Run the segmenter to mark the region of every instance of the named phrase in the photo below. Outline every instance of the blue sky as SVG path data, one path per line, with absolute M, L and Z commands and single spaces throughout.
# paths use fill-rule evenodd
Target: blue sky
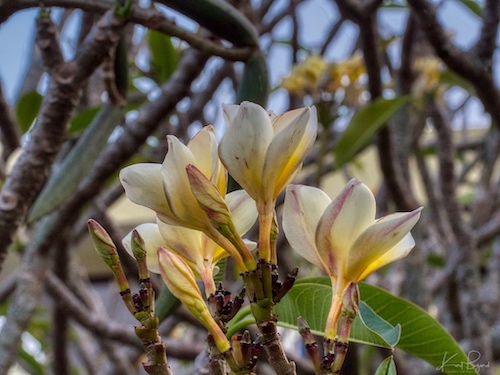
M 9 102 L 13 101 L 19 87 L 21 79 L 29 62 L 31 43 L 35 26 L 36 8 L 18 12 L 7 21 L 0 25 L 0 45 L 3 51 L 10 51 L 0 55 L 0 77 L 6 97 Z M 330 0 L 312 0 L 300 3 L 300 23 L 302 28 L 301 43 L 310 46 L 318 46 L 329 25 L 337 16 Z M 439 13 L 441 20 L 447 29 L 452 33 L 457 44 L 463 48 L 467 48 L 473 44 L 478 37 L 480 29 L 480 20 L 472 14 L 457 0 L 445 1 Z M 346 57 L 350 50 L 349 46 L 356 37 L 356 28 L 347 22 L 341 30 L 340 35 L 327 51 L 327 57 L 333 61 L 340 60 Z M 272 85 L 279 83 L 282 77 L 290 73 L 291 65 L 282 62 L 288 60 L 287 47 L 282 45 L 276 45 L 270 52 L 269 56 Z M 380 24 L 382 32 L 386 36 L 393 34 L 400 34 L 404 28 L 406 20 L 406 11 L 399 9 L 384 9 L 380 14 Z M 283 108 L 283 93 L 276 93 L 268 105 L 279 113 Z M 290 23 L 284 20 L 277 28 L 275 36 L 281 34 L 285 38 L 289 35 Z M 392 53 L 397 57 L 399 45 L 395 44 L 392 48 Z M 274 6 L 278 8 L 282 2 L 278 0 Z M 72 41 L 62 41 L 63 45 Z

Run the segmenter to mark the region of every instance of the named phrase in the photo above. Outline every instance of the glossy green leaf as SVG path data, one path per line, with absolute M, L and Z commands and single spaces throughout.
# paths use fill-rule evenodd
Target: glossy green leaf
M 275 310 L 279 317 L 279 325 L 290 328 L 296 329 L 297 321 L 297 316 L 302 316 L 308 323 L 314 335 L 323 335 L 326 321 L 330 307 L 331 299 L 331 287 L 329 283 L 329 279 L 316 278 L 312 279 L 298 280 L 294 286 L 277 306 Z M 364 321 L 358 317 L 354 321 L 351 328 L 351 340 L 357 342 L 380 347 L 391 348 L 390 341 L 395 341 L 394 336 L 395 331 L 397 338 L 399 329 L 392 326 L 385 322 L 383 334 L 379 333 L 375 330 L 383 324 L 374 317 L 367 314 Z M 391 334 L 387 339 L 382 335 L 388 332 Z M 375 326 L 368 328 L 365 324 L 375 324 Z
M 91 170 L 95 162 L 106 144 L 111 133 L 119 123 L 123 114 L 123 109 L 118 106 L 108 104 L 103 107 L 74 147 L 58 168 L 52 174 L 34 203 L 28 215 L 28 222 L 33 222 L 56 209 L 58 206 L 71 196 L 79 184 Z
M 352 118 L 350 122 L 338 140 L 334 148 L 335 164 L 337 168 L 342 166 L 349 161 L 364 147 L 369 143 L 375 133 L 394 115 L 397 110 L 410 101 L 410 97 L 398 97 L 393 99 L 378 98 L 364 108 L 358 111 Z
M 150 56 L 150 63 L 152 70 L 153 78 L 156 83 L 160 85 L 166 81 L 173 73 L 177 67 L 177 53 L 175 48 L 172 43 L 170 36 L 151 29 L 148 32 L 148 41 L 151 55 Z
M 463 351 L 443 326 L 426 312 L 415 304 L 395 296 L 379 288 L 363 283 L 359 283 L 361 299 L 368 306 L 381 318 L 394 327 L 401 326 L 401 337 L 396 346 L 406 352 L 422 359 L 444 372 L 452 374 L 459 366 L 463 374 L 476 374 L 474 368 Z M 331 300 L 331 289 L 328 278 L 299 279 L 290 291 L 276 307 L 276 311 L 279 315 L 280 325 L 296 328 L 296 320 L 298 316 L 304 317 L 311 327 L 313 333 L 321 335 L 323 331 Z M 387 347 L 380 336 L 366 329 L 358 317 L 354 322 L 351 331 L 351 340 L 372 345 Z
M 23 134 L 27 132 L 35 119 L 36 118 L 41 107 L 43 96 L 36 91 L 32 91 L 25 94 L 20 98 L 17 104 L 16 109 L 16 113 L 17 121 Z
M 376 314 L 371 307 L 367 305 L 364 301 L 361 301 L 359 308 L 359 317 L 365 328 L 371 331 L 379 336 L 384 339 L 387 344 L 387 346 L 392 348 L 396 346 L 400 339 L 401 333 L 401 328 L 400 324 L 393 326 Z
M 396 375 L 397 373 L 396 366 L 392 355 L 391 357 L 386 358 L 378 367 L 375 373 L 375 375 Z

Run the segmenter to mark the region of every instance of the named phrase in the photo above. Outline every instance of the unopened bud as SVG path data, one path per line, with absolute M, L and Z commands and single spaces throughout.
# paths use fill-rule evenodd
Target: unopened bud
M 197 168 L 193 165 L 189 164 L 186 169 L 192 192 L 201 208 L 206 212 L 208 218 L 213 226 L 217 228 L 224 226 L 232 225 L 231 220 L 231 214 L 227 205 L 216 186 Z
M 90 219 L 87 223 L 90 235 L 95 248 L 97 252 L 108 266 L 112 268 L 117 266 L 120 262 L 116 247 L 108 233 L 105 230 L 96 220 Z

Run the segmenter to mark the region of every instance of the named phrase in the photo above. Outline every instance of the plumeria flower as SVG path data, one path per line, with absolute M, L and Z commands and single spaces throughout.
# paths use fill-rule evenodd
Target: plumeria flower
M 283 229 L 292 248 L 308 261 L 322 269 L 332 280 L 333 294 L 332 306 L 325 331 L 325 339 L 335 339 L 336 325 L 340 312 L 343 293 L 349 284 L 359 282 L 381 267 L 407 255 L 415 244 L 410 232 L 420 217 L 421 208 L 408 212 L 391 214 L 375 220 L 376 205 L 374 196 L 368 187 L 353 178 L 333 201 L 321 189 L 299 185 L 290 185 L 287 189 L 283 214 Z
M 218 262 L 230 254 L 202 232 L 195 230 L 163 223 L 160 219 L 155 223 L 147 223 L 139 225 L 135 228 L 144 241 L 147 254 L 148 269 L 152 272 L 160 274 L 160 270 L 157 253 L 158 248 L 162 247 L 181 257 L 195 273 L 197 279 L 201 279 L 204 284 L 207 297 L 211 294 L 215 294 L 216 289 L 213 276 L 215 267 Z M 257 217 L 257 213 L 252 200 L 243 198 L 247 195 L 241 190 L 228 194 L 228 198 L 236 227 L 237 232 L 244 235 L 253 225 Z M 132 254 L 131 242 L 133 230 L 121 241 L 127 251 Z M 251 250 L 257 245 L 250 241 L 246 241 L 245 245 Z
M 205 327 L 212 335 L 217 346 L 222 354 L 230 350 L 230 344 L 223 331 L 211 315 L 207 306 L 196 283 L 196 278 L 193 272 L 186 262 L 179 256 L 163 248 L 161 246 L 158 250 L 159 267 L 162 278 L 165 283 L 174 296 L 178 298 L 188 309 Z
M 308 151 L 314 143 L 317 133 L 317 117 L 315 107 L 310 107 L 293 110 L 279 116 L 270 115 L 265 109 L 255 103 L 244 102 L 240 105 L 223 105 L 224 115 L 228 128 L 219 146 L 219 156 L 229 173 L 248 193 L 256 201 L 259 214 L 260 235 L 259 240 L 259 252 L 260 258 L 269 261 L 275 256 L 271 253 L 269 237 L 273 219 L 275 202 L 278 195 L 293 179 L 299 171 Z
M 213 126 L 206 126 L 186 145 L 182 144 L 175 136 L 167 136 L 168 152 L 162 164 L 144 163 L 132 165 L 125 168 L 120 172 L 120 178 L 128 198 L 135 203 L 151 208 L 156 212 L 158 219 L 167 224 L 180 226 L 204 232 L 210 238 L 223 247 L 235 259 L 238 269 L 242 272 L 250 270 L 255 268 L 255 261 L 249 250 L 243 245 L 238 233 L 230 233 L 240 241 L 230 241 L 219 232 L 207 212 L 207 207 L 202 207 L 192 190 L 187 170 L 195 170 L 214 191 L 212 196 L 218 195 L 218 200 L 212 203 L 220 206 L 220 201 L 224 201 L 227 186 L 227 173 L 219 159 L 217 152 L 218 145 Z M 238 225 L 232 222 L 233 218 L 227 217 L 228 221 L 233 229 Z M 253 214 L 249 211 L 245 214 L 251 218 Z M 242 205 L 250 210 L 252 206 Z

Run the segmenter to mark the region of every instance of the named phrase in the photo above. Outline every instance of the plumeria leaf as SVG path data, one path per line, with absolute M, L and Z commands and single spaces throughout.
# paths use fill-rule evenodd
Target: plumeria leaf
M 120 122 L 123 115 L 123 108 L 115 105 L 104 105 L 75 146 L 64 160 L 59 168 L 52 173 L 31 209 L 27 221 L 31 223 L 56 209 L 59 205 L 72 195 L 79 184 L 89 173 L 100 154 L 113 130 Z
M 395 347 L 398 342 L 399 342 L 401 334 L 401 325 L 399 324 L 393 326 L 374 312 L 365 302 L 361 301 L 359 308 L 359 320 L 361 321 L 365 328 L 380 336 L 387 344 L 390 347 Z
M 385 359 L 378 367 L 375 373 L 375 375 L 395 375 L 398 373 L 397 372 L 393 356 L 390 356 Z
M 357 342 L 384 347 L 390 347 L 387 342 L 396 343 L 396 347 L 429 363 L 444 373 L 452 373 L 459 367 L 463 374 L 476 374 L 474 366 L 456 342 L 441 324 L 420 307 L 408 301 L 390 294 L 382 289 L 361 282 L 359 286 L 362 303 L 360 307 L 360 313 L 365 322 L 373 331 L 367 328 L 361 321 L 360 317 L 355 318 L 351 331 L 351 340 Z M 276 307 L 280 325 L 297 329 L 296 320 L 298 316 L 304 317 L 310 326 L 313 333 L 322 335 L 330 306 L 331 296 L 330 280 L 326 278 L 313 278 L 297 280 L 294 286 Z M 380 324 L 382 320 L 388 324 L 385 329 L 380 330 L 372 325 L 374 321 Z M 376 320 L 365 307 L 361 307 L 364 304 L 371 309 L 381 320 Z M 400 324 L 400 340 L 396 339 Z M 394 327 L 392 332 L 390 326 Z
M 338 168 L 350 161 L 371 139 L 376 132 L 385 125 L 388 119 L 400 108 L 404 105 L 409 102 L 410 98 L 405 96 L 392 99 L 387 99 L 381 98 L 377 99 L 366 107 L 357 112 L 352 118 L 347 127 L 338 140 L 334 149 L 335 163 L 336 167 Z
M 150 56 L 150 62 L 152 69 L 153 79 L 159 84 L 164 83 L 173 73 L 177 67 L 177 52 L 172 43 L 170 36 L 154 30 L 149 29 L 148 32 L 148 41 L 151 55 Z
M 28 131 L 32 123 L 35 119 L 41 107 L 42 101 L 42 95 L 35 91 L 31 91 L 22 96 L 19 100 L 16 107 L 16 115 L 18 123 L 21 129 L 22 133 L 24 133 Z

